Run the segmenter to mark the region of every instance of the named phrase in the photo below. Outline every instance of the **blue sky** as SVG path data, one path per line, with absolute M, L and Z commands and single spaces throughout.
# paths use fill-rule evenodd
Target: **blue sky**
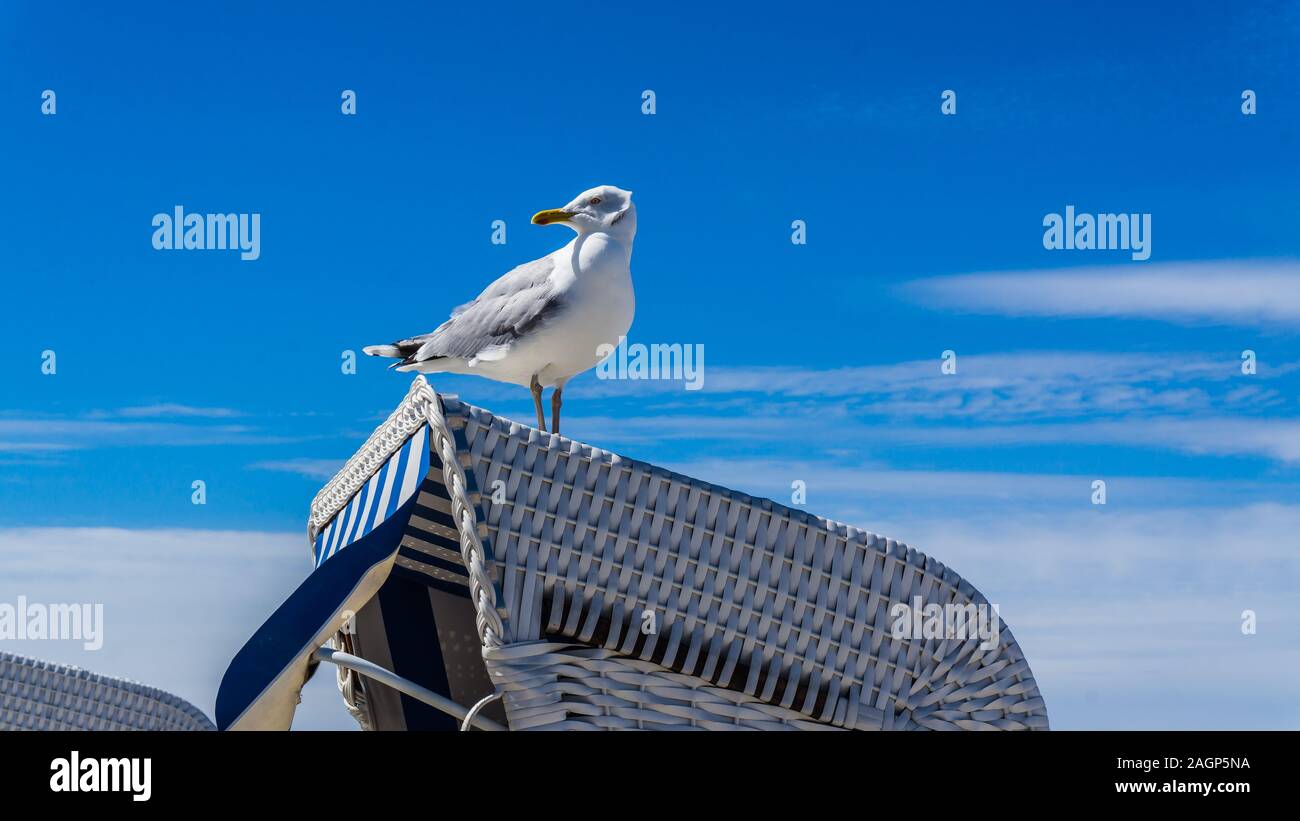
M 0 11 L 0 264 L 6 300 L 0 343 L 0 598 L 99 596 L 116 639 L 95 655 L 48 643 L 18 650 L 169 686 L 210 711 L 215 679 L 240 641 L 309 570 L 302 528 L 312 494 L 404 394 L 408 380 L 370 359 L 343 375 L 341 353 L 430 328 L 499 274 L 565 242 L 567 231 L 529 226 L 528 216 L 602 182 L 634 190 L 640 218 L 633 264 L 638 303 L 631 341 L 704 345 L 705 389 L 578 377 L 565 393 L 567 435 L 787 503 L 793 480 L 808 483 L 807 509 L 902 539 L 952 565 L 997 603 L 1031 659 L 1056 727 L 1300 727 L 1287 681 L 1299 680 L 1300 384 L 1300 166 L 1295 161 L 1300 120 L 1300 12 L 1294 4 L 1097 4 L 1070 10 L 1031 4 L 905 6 L 816 4 L 580 12 L 508 2 L 481 9 L 321 4 L 300 15 L 250 2 L 216 11 L 143 3 L 128 13 L 57 3 L 16 3 Z M 261 214 L 261 254 L 153 250 L 151 218 L 174 208 Z M 1065 210 L 1152 214 L 1152 255 L 1141 263 L 1122 251 L 1045 250 L 1042 219 Z M 433 386 L 522 421 L 532 418 L 527 392 L 468 378 L 433 376 Z M 88 570 L 85 547 L 126 558 L 151 545 L 163 573 Z M 154 659 L 151 619 L 166 610 L 170 653 L 194 660 L 184 677 Z M 187 608 L 158 592 L 178 584 L 202 587 Z M 343 710 L 326 704 L 303 726 L 336 726 Z M 1241 636 L 1241 610 L 1259 612 L 1259 634 Z M 340 114 L 341 90 L 357 91 L 357 116 Z M 1089 503 L 1094 479 L 1108 481 L 1107 505 Z M 941 351 L 957 352 L 958 374 L 939 373 Z M 807 245 L 790 243 L 793 219 L 807 221 Z M 193 480 L 207 482 L 208 504 L 190 504 Z M 57 92 L 57 114 L 40 113 L 42 90 Z M 1241 114 L 1242 90 L 1257 93 L 1258 114 Z M 943 90 L 957 92 L 957 114 L 940 113 Z M 1257 352 L 1258 373 L 1240 373 L 1244 349 Z M 41 374 L 42 351 L 56 351 L 57 374 Z M 490 243 L 496 219 L 507 222 L 507 244 Z M 656 92 L 656 114 L 641 113 L 644 89 Z

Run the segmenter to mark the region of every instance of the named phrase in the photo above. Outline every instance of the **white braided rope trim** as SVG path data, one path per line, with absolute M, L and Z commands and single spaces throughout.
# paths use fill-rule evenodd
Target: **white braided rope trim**
M 365 686 L 360 675 L 355 670 L 339 665 L 335 665 L 336 683 L 346 709 L 363 730 L 369 731 L 374 729 L 370 717 L 368 700 L 364 690 Z M 330 647 L 338 651 L 352 653 L 353 649 L 341 630 L 330 639 Z
M 478 523 L 475 502 L 470 496 L 462 458 L 458 452 L 439 397 L 421 374 L 414 379 L 406 396 L 386 421 L 377 428 L 358 451 L 316 496 L 312 502 L 308 525 L 308 543 L 311 550 L 320 531 L 423 423 L 429 425 L 430 447 L 435 449 L 442 464 L 443 482 L 451 499 L 452 516 L 458 525 L 461 555 L 470 577 L 470 593 L 476 612 L 476 628 L 481 645 L 486 649 L 501 646 L 505 631 L 496 588 L 489 570 L 482 541 L 486 536 L 486 528 Z M 344 697 L 350 711 L 361 721 L 355 710 L 358 705 L 350 703 L 345 692 Z M 340 677 L 340 690 L 346 684 Z
M 308 525 L 308 542 L 310 551 L 320 531 L 353 497 L 361 488 L 406 441 L 419 427 L 431 419 L 428 408 L 436 403 L 436 396 L 424 378 L 418 376 L 413 382 L 406 396 L 386 421 L 379 426 L 344 466 L 316 495 L 312 502 Z
M 502 617 L 497 605 L 497 590 L 487 567 L 483 545 L 486 529 L 477 522 L 475 502 L 469 496 L 464 464 L 445 416 L 442 404 L 423 377 L 418 376 L 410 394 L 417 393 L 417 386 L 431 398 L 424 403 L 432 446 L 436 449 L 442 464 L 444 483 L 451 500 L 452 516 L 458 526 L 462 559 L 470 577 L 470 593 L 476 612 L 476 627 L 481 644 L 486 649 L 502 646 L 505 631 Z

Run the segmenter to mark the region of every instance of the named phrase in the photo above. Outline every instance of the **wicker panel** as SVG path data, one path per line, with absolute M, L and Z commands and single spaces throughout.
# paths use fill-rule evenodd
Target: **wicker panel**
M 214 730 L 214 726 L 201 711 L 184 700 L 163 691 L 133 682 L 95 674 L 81 669 L 0 652 L 0 730 Z
M 687 675 L 710 700 L 724 689 L 824 724 L 853 729 L 1047 729 L 1046 709 L 1027 664 L 1005 624 L 998 647 L 982 650 L 978 640 L 894 639 L 888 610 L 894 603 L 987 604 L 981 594 L 950 569 L 901 543 L 504 420 L 446 396 L 445 414 L 472 482 L 481 490 L 475 512 L 488 531 L 484 551 L 504 614 L 501 647 L 485 646 L 487 659 L 518 645 L 554 639 L 603 648 L 609 655 L 581 655 L 577 666 L 548 657 L 528 665 L 499 666 L 498 686 L 514 695 L 512 717 L 531 727 L 561 725 L 622 726 L 631 714 L 619 711 L 653 709 L 654 699 L 615 704 L 603 682 L 579 697 L 584 672 L 598 678 L 618 663 L 629 676 Z M 538 689 L 539 699 L 566 692 L 565 709 L 524 712 L 521 680 Z M 651 612 L 655 630 L 647 637 L 640 628 Z M 562 671 L 540 673 L 537 664 Z
M 744 693 L 701 684 L 698 678 L 668 670 L 651 662 L 628 658 L 605 649 L 556 643 L 541 642 L 513 644 L 484 652 L 485 660 L 492 680 L 500 682 L 511 729 L 578 730 L 835 730 L 833 726 L 811 720 L 801 713 L 754 699 Z

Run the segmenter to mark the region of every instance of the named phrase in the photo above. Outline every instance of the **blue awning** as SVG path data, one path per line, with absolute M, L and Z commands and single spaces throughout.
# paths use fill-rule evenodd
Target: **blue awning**
M 288 729 L 313 662 L 312 655 L 375 596 L 390 574 L 418 500 L 416 494 L 429 471 L 430 456 L 427 425 L 420 425 L 355 491 L 324 526 L 317 528 L 313 541 L 315 569 L 258 630 L 233 659 L 224 676 L 217 696 L 216 715 L 218 729 Z

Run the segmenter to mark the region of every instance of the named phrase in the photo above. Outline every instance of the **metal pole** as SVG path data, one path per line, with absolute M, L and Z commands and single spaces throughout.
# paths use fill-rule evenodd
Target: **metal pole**
M 354 655 L 327 647 L 321 647 L 316 650 L 314 655 L 318 660 L 332 663 L 344 668 L 353 670 L 433 707 L 462 721 L 468 718 L 473 725 L 483 730 L 503 731 L 508 728 L 484 716 L 472 712 L 467 708 L 439 694 L 406 679 L 378 665 Z

